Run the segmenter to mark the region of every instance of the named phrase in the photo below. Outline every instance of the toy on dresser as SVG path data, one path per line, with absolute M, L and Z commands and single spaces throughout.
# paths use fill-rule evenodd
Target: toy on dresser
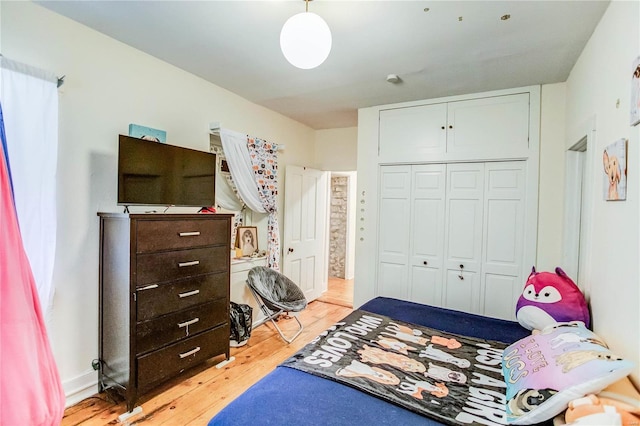
M 555 273 L 549 272 L 537 272 L 534 266 L 520 297 L 517 302 L 516 309 L 516 318 L 521 325 L 530 330 L 542 330 L 547 326 L 559 322 L 582 321 L 588 328 L 590 324 L 590 317 L 585 298 L 578 287 L 560 267 L 555 268 Z

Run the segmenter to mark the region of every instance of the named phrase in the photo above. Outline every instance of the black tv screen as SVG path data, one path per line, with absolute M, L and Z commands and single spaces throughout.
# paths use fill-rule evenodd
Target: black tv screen
M 215 205 L 215 182 L 216 160 L 215 154 L 127 136 L 119 135 L 118 171 L 118 205 L 153 205 L 207 207 Z

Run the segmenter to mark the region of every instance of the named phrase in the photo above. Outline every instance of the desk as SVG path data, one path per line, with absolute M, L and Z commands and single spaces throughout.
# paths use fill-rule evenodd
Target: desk
M 236 303 L 249 305 L 253 308 L 252 317 L 252 322 L 254 326 L 262 322 L 265 317 L 258 306 L 246 283 L 249 270 L 256 266 L 266 266 L 266 257 L 258 258 L 237 258 L 231 257 L 231 265 L 230 300 Z

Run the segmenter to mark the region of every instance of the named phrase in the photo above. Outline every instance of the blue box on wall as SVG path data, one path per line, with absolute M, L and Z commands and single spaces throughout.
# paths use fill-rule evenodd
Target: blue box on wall
M 166 143 L 166 131 L 152 128 L 135 124 L 129 124 L 129 136 L 160 142 Z

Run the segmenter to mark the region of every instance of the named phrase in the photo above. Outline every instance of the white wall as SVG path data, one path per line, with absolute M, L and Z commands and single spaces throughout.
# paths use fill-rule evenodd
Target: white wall
M 355 171 L 357 167 L 357 141 L 358 127 L 351 127 L 349 128 L 326 129 L 316 131 L 315 150 L 315 168 L 322 170 L 335 171 Z
M 117 139 L 119 133 L 127 134 L 129 122 L 167 130 L 167 143 L 209 151 L 208 123 L 219 120 L 223 126 L 287 145 L 279 157 L 281 171 L 288 164 L 313 164 L 315 133 L 312 129 L 250 102 L 234 94 L 30 2 L 2 2 L 1 29 L 1 53 L 10 59 L 55 72 L 58 76 L 67 75 L 60 92 L 59 164 L 58 169 L 58 241 L 54 277 L 56 292 L 49 321 L 52 346 L 69 403 L 96 392 L 97 375 L 91 368 L 91 360 L 98 357 L 98 211 L 123 211 L 116 205 Z
M 553 271 L 557 265 L 561 267 L 562 251 L 561 241 L 563 222 L 563 199 L 564 177 L 565 125 L 565 83 L 542 85 L 541 96 L 540 151 L 539 180 L 538 233 L 537 262 L 535 266 L 538 271 Z
M 640 211 L 639 205 L 640 193 L 640 126 L 629 127 L 630 86 L 633 60 L 640 54 L 640 2 L 612 1 L 568 78 L 566 88 L 566 149 L 577 142 L 582 136 L 578 131 L 595 116 L 596 126 L 595 142 L 588 166 L 592 172 L 587 178 L 590 189 L 591 204 L 588 208 L 591 214 L 592 230 L 588 236 L 590 249 L 587 254 L 590 259 L 585 276 L 587 288 L 591 290 L 590 298 L 595 332 L 604 337 L 612 351 L 636 362 L 636 369 L 632 376 L 636 386 L 640 385 Z M 627 201 L 613 202 L 602 201 L 603 174 L 602 165 L 602 153 L 605 147 L 621 138 L 629 138 L 628 147 Z

